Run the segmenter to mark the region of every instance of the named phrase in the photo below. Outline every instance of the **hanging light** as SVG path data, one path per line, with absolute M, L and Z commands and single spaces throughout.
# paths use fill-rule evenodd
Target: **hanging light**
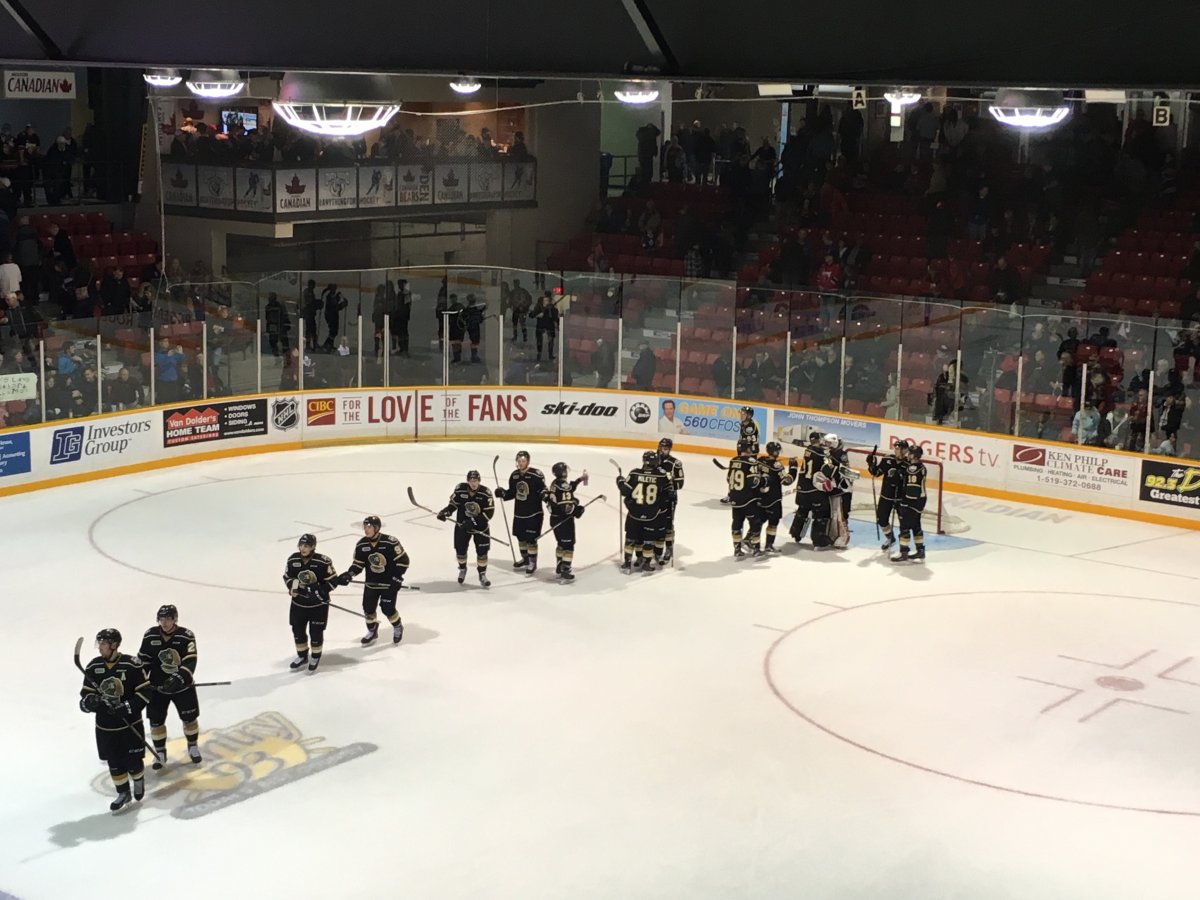
M 152 69 L 144 72 L 143 77 L 145 83 L 151 87 L 160 89 L 173 87 L 181 83 L 182 77 L 176 69 L 167 68 L 165 69 Z
M 625 83 L 618 89 L 614 91 L 615 98 L 620 102 L 632 105 L 643 105 L 655 102 L 659 97 L 658 85 L 652 81 L 630 81 Z
M 480 81 L 474 78 L 466 76 L 462 76 L 449 82 L 451 89 L 457 93 L 466 95 L 475 93 L 480 90 L 482 86 Z
M 921 94 L 915 90 L 907 89 L 889 91 L 884 93 L 884 98 L 893 108 L 916 104 L 921 98 Z
M 289 124 L 299 129 L 322 136 L 343 137 L 359 136 L 386 125 L 400 108 L 388 77 L 381 75 L 320 75 L 312 73 L 287 73 L 281 81 L 278 100 L 273 102 L 274 109 Z
M 921 93 L 911 88 L 899 88 L 884 92 L 883 98 L 889 103 L 889 126 L 891 130 L 891 139 L 896 140 L 903 140 L 903 112 L 905 107 L 915 104 L 921 100 Z
M 197 97 L 214 99 L 231 97 L 242 92 L 246 83 L 239 73 L 233 70 L 193 70 L 186 84 L 187 88 Z
M 1062 91 L 1017 89 L 1006 89 L 998 92 L 988 110 L 998 122 L 1009 127 L 1038 130 L 1050 128 L 1064 121 L 1070 114 L 1070 107 L 1065 103 Z

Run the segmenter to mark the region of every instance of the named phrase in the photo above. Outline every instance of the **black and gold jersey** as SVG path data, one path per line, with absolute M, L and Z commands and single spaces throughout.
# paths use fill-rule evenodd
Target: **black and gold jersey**
M 530 518 L 542 514 L 542 497 L 548 486 L 543 473 L 530 465 L 523 471 L 516 469 L 510 474 L 508 488 L 498 488 L 495 493 L 496 498 L 503 500 L 510 500 L 514 502 L 513 519 Z
M 831 493 L 844 493 L 852 488 L 853 480 L 857 476 L 853 473 L 848 461 L 848 456 L 844 449 L 836 448 L 826 448 L 819 470 L 826 480 L 827 490 Z
M 160 627 L 154 626 L 144 633 L 138 656 L 145 668 L 154 687 L 160 687 L 169 675 L 178 674 L 182 676 L 187 687 L 193 684 L 197 661 L 197 654 L 195 634 L 185 627 L 177 626 L 169 634 L 162 631 Z
M 926 484 L 927 471 L 922 462 L 910 462 L 904 465 L 903 476 L 904 482 L 902 502 L 908 505 L 923 508 L 927 499 Z
M 872 455 L 867 458 L 869 472 L 874 477 L 882 477 L 882 483 L 880 489 L 880 499 L 894 502 L 902 499 L 905 476 L 906 464 L 895 457 L 890 455 L 877 459 Z
M 629 515 L 633 518 L 642 521 L 652 521 L 661 514 L 669 511 L 676 498 L 672 478 L 668 473 L 656 467 L 643 467 L 631 469 L 627 476 L 618 478 L 617 483 Z
M 299 607 L 313 607 L 328 601 L 329 593 L 334 586 L 337 573 L 330 558 L 323 554 L 315 552 L 306 557 L 297 550 L 288 558 L 283 576 L 284 581 L 289 590 L 298 589 L 292 597 L 292 602 Z
M 487 532 L 489 520 L 494 516 L 495 511 L 493 493 L 483 485 L 472 491 L 467 481 L 458 484 L 450 496 L 447 506 L 441 511 L 448 516 L 453 515 L 457 523 L 472 531 Z
M 794 457 L 786 466 L 781 459 L 764 456 L 759 458 L 759 465 L 760 471 L 765 479 L 766 491 L 762 496 L 763 503 L 773 503 L 782 501 L 783 487 L 791 485 L 795 480 L 798 469 L 797 461 Z
M 153 692 L 149 677 L 139 657 L 119 653 L 114 661 L 108 661 L 98 655 L 85 666 L 85 676 L 80 693 L 81 703 L 89 694 L 99 694 L 104 701 L 96 711 L 96 727 L 101 730 L 110 731 L 124 730 L 129 716 L 120 705 L 125 702 L 129 703 L 134 719 L 140 718 L 142 709 L 147 705 Z
M 390 588 L 394 578 L 402 576 L 408 565 L 408 559 L 404 548 L 396 537 L 383 533 L 378 533 L 374 539 L 363 537 L 357 542 L 352 562 L 347 572 L 352 579 L 361 572 L 365 572 L 364 581 L 367 586 L 381 589 Z
M 747 456 L 740 456 L 731 458 L 726 475 L 731 506 L 742 507 L 758 501 L 761 497 L 765 479 L 765 473 L 757 457 Z
M 551 483 L 544 493 L 544 499 L 550 513 L 550 520 L 552 524 L 557 524 L 574 516 L 578 503 L 576 492 L 580 479 L 574 479 L 569 481 L 556 480 Z
M 801 455 L 798 459 L 798 464 L 796 476 L 796 494 L 809 494 L 816 491 L 813 480 L 814 476 L 823 466 L 825 459 L 825 454 L 820 447 L 810 445 L 805 447 Z
M 677 458 L 669 454 L 665 455 L 660 455 L 658 464 L 661 469 L 670 475 L 676 493 L 684 487 L 684 471 L 682 462 Z
M 751 444 L 750 451 L 756 455 L 759 451 L 759 429 L 757 424 L 752 417 L 748 422 L 743 421 L 740 425 L 739 436 L 738 440 L 739 444 L 746 443 Z

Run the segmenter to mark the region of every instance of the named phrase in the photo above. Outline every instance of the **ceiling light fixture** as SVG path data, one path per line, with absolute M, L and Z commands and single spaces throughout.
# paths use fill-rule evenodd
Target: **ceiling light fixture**
M 168 88 L 173 87 L 181 83 L 183 79 L 176 69 L 152 69 L 144 72 L 143 77 L 145 83 L 151 87 L 158 88 Z
M 239 73 L 233 70 L 194 70 L 185 85 L 195 96 L 212 99 L 227 98 L 241 93 L 245 87 L 245 82 Z
M 1059 124 L 1070 115 L 1070 106 L 1066 105 L 1061 91 L 1020 89 L 1006 89 L 997 92 L 997 96 L 989 106 L 990 113 L 999 122 L 1005 126 L 1024 129 L 1043 130 Z
M 395 98 L 390 79 L 383 75 L 320 75 L 313 73 L 286 73 L 280 85 L 279 97 L 272 105 L 278 114 L 293 127 L 315 134 L 332 137 L 355 137 L 380 128 L 388 123 L 400 108 L 400 104 Z
M 893 108 L 916 104 L 921 98 L 921 93 L 911 90 L 906 89 L 902 90 L 884 92 L 884 98 Z
M 656 83 L 651 81 L 632 81 L 624 83 L 619 89 L 614 90 L 614 96 L 620 102 L 632 105 L 644 105 L 655 102 L 659 97 L 659 91 Z
M 452 90 L 459 94 L 469 95 L 475 93 L 480 90 L 482 86 L 480 81 L 474 78 L 462 76 L 457 79 L 450 81 L 449 84 Z

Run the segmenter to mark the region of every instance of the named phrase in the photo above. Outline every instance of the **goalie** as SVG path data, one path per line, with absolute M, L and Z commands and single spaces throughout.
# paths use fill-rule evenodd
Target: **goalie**
M 837 434 L 829 433 L 824 436 L 821 442 L 824 455 L 819 469 L 814 473 L 813 484 L 817 491 L 824 496 L 824 503 L 819 500 L 813 512 L 812 534 L 814 547 L 819 550 L 847 548 L 849 541 L 849 530 L 847 513 L 854 480 L 857 476 L 848 463 L 847 455 Z

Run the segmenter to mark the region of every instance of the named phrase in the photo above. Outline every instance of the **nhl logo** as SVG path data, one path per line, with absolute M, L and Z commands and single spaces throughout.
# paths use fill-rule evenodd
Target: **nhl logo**
M 651 411 L 649 406 L 644 402 L 639 401 L 631 405 L 629 409 L 629 416 L 632 421 L 638 424 L 643 424 L 649 421 L 651 417 Z
M 272 406 L 272 420 L 277 429 L 284 430 L 289 430 L 297 426 L 299 420 L 298 411 L 298 401 L 294 398 L 285 398 L 273 401 Z

